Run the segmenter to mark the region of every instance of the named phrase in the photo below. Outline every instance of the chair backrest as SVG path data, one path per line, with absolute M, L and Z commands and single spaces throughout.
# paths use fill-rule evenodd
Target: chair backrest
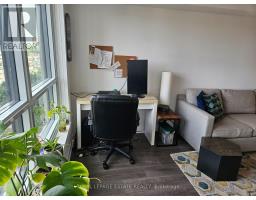
M 92 98 L 91 103 L 92 109 L 93 131 L 94 137 L 104 140 L 109 141 L 119 141 L 130 140 L 136 132 L 137 124 L 137 118 L 138 98 L 122 95 L 97 95 Z

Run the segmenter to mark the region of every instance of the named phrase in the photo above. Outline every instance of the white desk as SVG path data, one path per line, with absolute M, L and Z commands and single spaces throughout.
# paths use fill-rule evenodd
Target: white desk
M 158 101 L 155 97 L 151 96 L 147 96 L 144 98 L 139 98 L 139 101 L 138 110 L 146 110 L 145 114 L 144 129 L 144 133 L 150 144 L 153 145 L 155 144 L 155 133 L 156 125 L 157 107 Z M 91 110 L 91 106 L 90 101 L 92 96 L 90 94 L 89 96 L 81 98 L 77 98 L 76 102 L 77 104 L 77 149 L 81 149 L 81 111 L 83 110 L 87 110 L 87 111 Z

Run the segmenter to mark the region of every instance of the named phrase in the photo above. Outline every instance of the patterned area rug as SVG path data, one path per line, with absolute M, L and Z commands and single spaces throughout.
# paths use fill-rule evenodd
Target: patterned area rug
M 256 153 L 248 153 L 244 155 L 242 161 L 237 181 L 229 181 L 231 182 L 223 181 L 215 181 L 210 178 L 201 172 L 197 170 L 196 165 L 197 167 L 198 153 L 193 151 L 183 152 L 172 154 L 170 155 L 175 162 L 193 186 L 200 196 L 205 196 L 222 195 L 226 196 L 235 195 L 256 196 Z

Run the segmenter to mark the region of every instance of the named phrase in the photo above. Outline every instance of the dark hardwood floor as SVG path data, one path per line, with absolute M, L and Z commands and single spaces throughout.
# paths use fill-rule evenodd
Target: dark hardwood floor
M 91 181 L 91 187 L 89 195 L 103 195 L 101 196 L 110 195 L 153 195 L 197 195 L 197 193 L 186 178 L 179 169 L 170 156 L 170 153 L 172 153 L 192 150 L 193 149 L 184 141 L 180 139 L 178 146 L 162 147 L 151 147 L 143 134 L 137 134 L 134 138 L 133 143 L 134 147 L 133 154 L 137 164 L 130 165 L 129 160 L 118 154 L 112 155 L 109 163 L 111 168 L 105 171 L 102 166 L 102 162 L 106 156 L 106 152 L 100 152 L 96 155 L 92 156 L 87 153 L 84 158 L 78 158 L 74 152 L 72 156 L 72 160 L 77 160 L 83 162 L 90 172 L 90 177 L 96 177 L 100 179 L 101 183 L 94 180 Z

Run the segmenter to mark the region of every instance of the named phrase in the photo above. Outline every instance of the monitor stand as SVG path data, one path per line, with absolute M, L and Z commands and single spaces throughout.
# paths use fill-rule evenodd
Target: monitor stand
M 141 98 L 145 98 L 146 95 L 140 94 L 132 94 L 132 97 Z

